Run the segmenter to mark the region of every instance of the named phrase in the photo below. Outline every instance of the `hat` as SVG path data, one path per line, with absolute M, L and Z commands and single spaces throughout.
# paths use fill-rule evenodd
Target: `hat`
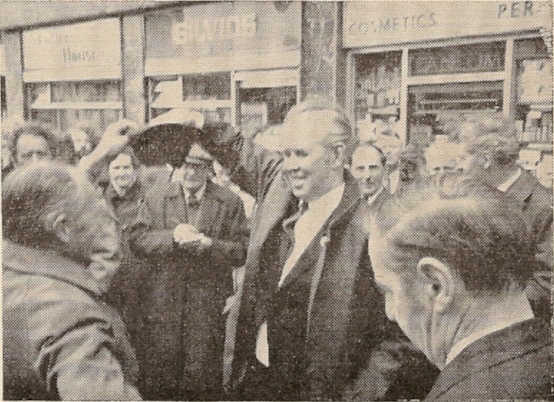
M 175 124 L 202 129 L 204 125 L 204 116 L 201 112 L 193 110 L 182 108 L 176 108 L 162 114 L 151 120 L 147 126 L 147 129 L 160 125 Z
M 200 112 L 182 109 L 174 109 L 151 120 L 148 125 L 141 130 L 132 140 L 131 145 L 137 156 L 142 163 L 146 165 L 162 165 L 169 164 L 175 167 L 181 166 L 194 143 L 204 136 L 201 128 L 205 122 L 203 116 Z
M 213 161 L 213 157 L 203 148 L 197 143 L 194 143 L 185 159 L 185 163 L 195 165 L 203 165 L 212 166 Z

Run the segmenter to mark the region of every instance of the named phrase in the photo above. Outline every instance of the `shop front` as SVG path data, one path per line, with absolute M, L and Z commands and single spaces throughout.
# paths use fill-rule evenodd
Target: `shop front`
M 449 122 L 481 114 L 502 114 L 515 120 L 519 131 L 520 140 L 539 153 L 552 151 L 552 55 L 542 34 L 552 26 L 550 3 L 533 1 L 511 2 L 347 2 L 344 7 L 343 26 L 343 46 L 348 49 L 348 104 L 359 133 L 370 130 L 390 128 L 398 134 L 404 142 L 425 146 L 433 142 L 436 135 L 443 134 Z
M 109 124 L 123 117 L 121 49 L 120 18 L 110 18 L 67 25 L 26 30 L 22 33 L 23 76 L 25 95 L 25 112 L 28 119 L 45 121 L 60 131 L 65 131 L 78 122 L 84 121 L 94 129 L 99 137 Z
M 240 128 L 244 134 L 249 135 L 267 125 L 280 123 L 291 106 L 297 102 L 298 96 L 301 36 L 301 4 L 296 2 L 217 2 L 190 5 L 153 11 L 145 14 L 146 44 L 145 74 L 148 84 L 148 113 L 150 119 L 175 107 L 195 109 L 202 111 L 207 121 L 227 122 Z

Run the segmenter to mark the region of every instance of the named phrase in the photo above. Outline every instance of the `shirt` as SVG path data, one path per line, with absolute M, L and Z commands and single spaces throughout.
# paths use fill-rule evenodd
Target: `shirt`
M 202 198 L 206 188 L 206 184 L 204 184 L 200 189 L 195 192 L 194 191 L 194 195 L 199 202 L 200 202 Z M 187 190 L 183 188 L 183 191 L 187 205 L 188 205 L 189 199 L 192 193 Z
M 292 251 L 284 265 L 279 283 L 279 288 L 300 257 L 332 214 L 339 204 L 344 192 L 345 185 L 343 183 L 316 200 L 310 203 L 307 211 L 299 218 L 294 227 L 294 245 Z M 267 320 L 259 327 L 256 344 L 256 357 L 264 366 L 269 367 L 269 350 L 267 324 Z
M 300 257 L 331 215 L 338 205 L 344 193 L 344 184 L 342 184 L 311 203 L 309 203 L 308 210 L 299 218 L 294 227 L 294 245 L 292 251 L 284 265 L 279 283 L 280 287 L 283 282 Z
M 382 192 L 383 191 L 383 187 L 382 187 L 372 195 L 367 198 L 367 204 L 370 206 L 377 198 Z
M 511 176 L 503 183 L 497 187 L 497 189 L 503 192 L 505 192 L 517 181 L 521 174 L 521 168 L 518 168 L 516 172 Z

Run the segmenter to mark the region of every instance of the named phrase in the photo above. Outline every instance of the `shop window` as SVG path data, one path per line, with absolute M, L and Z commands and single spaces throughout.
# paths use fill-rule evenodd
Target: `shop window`
M 214 73 L 154 78 L 150 79 L 150 114 L 152 118 L 157 116 L 173 108 L 187 108 L 200 111 L 204 114 L 206 121 L 218 121 L 231 123 L 232 118 L 231 93 L 231 76 L 229 72 Z
M 458 121 L 474 115 L 500 113 L 503 108 L 503 81 L 498 81 L 486 82 L 460 83 L 422 85 L 409 87 L 408 94 L 408 126 L 409 142 L 416 145 L 426 146 L 433 142 L 435 134 L 447 134 L 441 130 L 451 122 Z
M 552 83 L 553 64 L 545 44 L 541 38 L 516 41 L 514 45 L 514 53 L 516 60 L 516 78 L 517 82 L 516 99 L 516 118 L 521 141 L 534 143 L 552 144 L 552 110 L 553 106 Z
M 371 131 L 380 123 L 386 124 L 394 123 L 399 119 L 400 111 L 401 81 L 401 51 L 384 53 L 360 55 L 356 58 L 355 116 L 358 130 Z
M 297 90 L 296 86 L 282 86 L 284 87 L 264 88 L 245 88 L 240 90 L 241 114 L 241 132 L 248 137 L 255 134 L 261 129 L 265 127 L 282 123 L 286 115 L 292 106 L 296 104 L 296 100 Z
M 26 85 L 27 105 L 28 114 L 31 119 L 42 121 L 63 132 L 79 121 L 87 121 L 96 132 L 99 138 L 108 125 L 122 118 L 122 95 L 119 81 L 99 81 L 97 82 L 66 82 L 30 83 Z
M 505 41 L 476 44 L 410 50 L 408 55 L 409 63 L 409 75 L 413 76 L 447 74 L 486 72 L 503 71 L 505 66 Z

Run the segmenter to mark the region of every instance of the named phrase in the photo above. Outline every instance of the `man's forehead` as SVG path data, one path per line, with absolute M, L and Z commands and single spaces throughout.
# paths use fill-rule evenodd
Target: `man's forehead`
M 375 148 L 371 147 L 361 147 L 356 149 L 352 157 L 352 165 L 381 165 L 381 156 Z
M 32 133 L 24 133 L 19 136 L 19 137 L 17 141 L 17 145 L 24 144 L 28 144 L 30 143 L 34 145 L 37 144 L 43 145 L 43 144 L 47 145 L 47 141 L 46 140 L 43 136 Z
M 132 159 L 130 155 L 122 153 L 115 158 L 113 160 L 110 164 L 111 165 L 127 165 L 132 163 Z
M 284 150 L 289 149 L 311 149 L 319 145 L 322 145 L 325 137 L 325 132 L 320 131 L 318 132 L 312 131 L 314 132 L 307 132 L 287 133 L 280 138 L 280 148 Z

